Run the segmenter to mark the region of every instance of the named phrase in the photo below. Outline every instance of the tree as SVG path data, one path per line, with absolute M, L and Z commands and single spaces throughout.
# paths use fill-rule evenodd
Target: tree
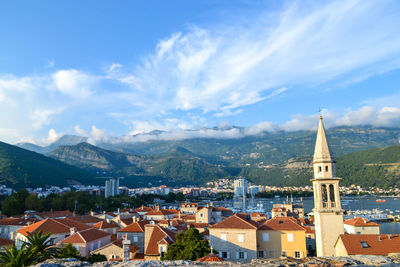
M 198 230 L 194 228 L 192 228 L 185 232 L 187 233 L 178 233 L 176 236 L 176 242 L 168 246 L 168 249 L 162 260 L 191 260 L 193 261 L 207 255 L 211 252 L 210 247 L 207 241 L 204 241 Z
M 91 254 L 88 259 L 89 262 L 92 263 L 98 262 L 107 261 L 107 260 L 106 256 L 105 256 L 101 254 Z
M 65 247 L 61 248 L 59 253 L 58 256 L 60 258 L 72 258 L 81 259 L 79 252 L 72 244 L 68 243 Z
M 53 239 L 51 238 L 52 234 L 53 233 L 44 233 L 41 229 L 39 232 L 35 233 L 28 233 L 27 238 L 26 236 L 27 240 L 24 244 L 25 246 L 30 248 L 31 252 L 37 256 L 38 257 L 38 261 L 43 261 L 47 259 L 56 257 L 59 253 L 59 249 L 55 247 L 52 247 Z
M 31 248 L 23 244 L 20 249 L 17 249 L 14 244 L 13 247 L 9 249 L 4 247 L 4 251 L 0 252 L 0 264 L 1 266 L 10 267 L 21 267 L 28 266 L 34 264 L 38 262 L 38 257 L 32 252 Z

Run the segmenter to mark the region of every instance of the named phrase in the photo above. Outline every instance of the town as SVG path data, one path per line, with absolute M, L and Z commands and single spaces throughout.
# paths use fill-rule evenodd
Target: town
M 198 258 L 194 256 L 193 260 L 205 262 L 212 261 L 250 262 L 257 259 L 273 259 L 281 257 L 300 259 L 314 256 L 323 257 L 361 255 L 388 255 L 400 252 L 400 234 L 381 234 L 379 224 L 362 216 L 345 219 L 340 196 L 357 192 L 373 193 L 356 186 L 347 188 L 339 187 L 340 178 L 335 177 L 335 163 L 331 156 L 322 120 L 320 116 L 313 161 L 314 175 L 313 186 L 276 188 L 251 185 L 243 177 L 233 181 L 223 180 L 208 183 L 206 187 L 196 187 L 172 188 L 164 186 L 159 187 L 131 189 L 120 187 L 118 178 L 107 180 L 105 187 L 86 186 L 74 186 L 73 190 L 90 195 L 104 194 L 106 198 L 122 194 L 130 197 L 150 194 L 167 195 L 180 192 L 183 196 L 198 197 L 198 202 L 181 201 L 179 205 L 162 201 L 136 207 L 127 207 L 112 211 L 92 211 L 80 215 L 74 210 L 59 210 L 40 212 L 33 210 L 27 210 L 22 214 L 10 217 L 1 214 L 0 225 L 0 237 L 2 250 L 14 247 L 21 250 L 29 243 L 33 235 L 48 235 L 49 244 L 64 251 L 68 248 L 71 254 L 82 259 L 116 261 L 178 259 L 173 256 L 174 245 L 183 242 L 183 236 L 198 236 L 199 240 L 205 244 L 204 255 Z M 314 207 L 311 213 L 306 214 L 302 204 L 293 200 L 293 195 L 282 198 L 281 203 L 274 203 L 270 211 L 264 210 L 259 206 L 257 211 L 247 206 L 246 197 L 252 198 L 263 191 L 273 192 L 274 196 L 280 192 L 313 192 Z M 239 202 L 239 206 L 229 207 L 214 204 L 210 197 L 222 192 L 229 193 Z M 48 189 L 28 189 L 29 194 L 34 194 L 39 197 L 47 197 L 52 194 L 62 194 L 73 189 L 53 187 Z M 1 191 L 8 195 L 13 192 L 3 186 Z M 389 193 L 374 189 L 373 194 Z M 399 193 L 396 189 L 389 192 L 394 195 Z

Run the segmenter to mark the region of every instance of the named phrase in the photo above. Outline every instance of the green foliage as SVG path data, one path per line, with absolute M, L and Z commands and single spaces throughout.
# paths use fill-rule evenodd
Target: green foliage
M 10 267 L 20 267 L 32 265 L 41 262 L 50 258 L 53 258 L 59 255 L 59 251 L 58 248 L 52 247 L 51 233 L 47 233 L 45 234 L 41 231 L 37 233 L 28 233 L 27 237 L 27 241 L 23 243 L 20 249 L 17 249 L 14 244 L 13 247 L 9 249 L 5 248 L 4 251 L 0 252 L 0 265 Z
M 51 184 L 52 185 L 66 186 L 68 181 L 77 181 L 83 183 L 97 184 L 97 181 L 93 179 L 93 175 L 86 171 L 66 164 L 62 162 L 31 151 L 26 150 L 15 146 L 0 142 L 0 183 L 15 188 L 37 187 Z
M 73 245 L 69 243 L 65 247 L 61 248 L 57 257 L 60 258 L 73 258 L 80 259 L 82 258 L 79 253 L 79 252 Z
M 2 201 L 1 206 L 2 213 L 10 216 L 23 214 L 25 210 L 34 210 L 39 212 L 43 211 L 58 210 L 67 210 L 74 211 L 76 202 L 76 211 L 79 215 L 93 210 L 100 211 L 100 204 L 101 206 L 101 211 L 114 211 L 119 208 L 135 208 L 142 205 L 153 204 L 156 198 L 161 199 L 168 203 L 172 203 L 176 201 L 181 201 L 185 200 L 185 196 L 181 193 L 171 193 L 166 196 L 161 195 L 149 194 L 133 197 L 122 195 L 106 198 L 102 196 L 96 196 L 83 192 L 66 192 L 62 194 L 51 194 L 43 198 L 39 198 L 35 195 L 31 195 L 24 189 L 13 194 Z
M 209 254 L 211 250 L 209 245 L 207 241 L 204 241 L 198 230 L 193 227 L 184 233 L 178 233 L 176 236 L 176 242 L 169 245 L 167 251 L 162 259 L 163 260 L 191 260 L 193 261 L 198 259 Z
M 38 255 L 35 255 L 32 250 L 30 246 L 22 245 L 20 249 L 17 249 L 15 245 L 13 245 L 12 248 L 8 249 L 9 248 L 4 248 L 4 250 L 0 252 L 0 266 L 9 267 L 20 267 L 29 266 L 34 264 L 38 262 Z
M 106 256 L 105 256 L 101 254 L 91 254 L 88 259 L 88 262 L 92 263 L 92 264 L 96 262 L 100 262 L 107 261 L 107 260 Z

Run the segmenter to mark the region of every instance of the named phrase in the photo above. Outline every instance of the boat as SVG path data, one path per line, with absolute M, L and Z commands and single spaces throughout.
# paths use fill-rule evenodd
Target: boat
M 379 203 L 384 203 L 387 201 L 383 199 L 376 199 L 376 202 Z

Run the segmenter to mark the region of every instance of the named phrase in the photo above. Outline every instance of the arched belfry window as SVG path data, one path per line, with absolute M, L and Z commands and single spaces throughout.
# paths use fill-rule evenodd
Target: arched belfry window
M 330 193 L 329 191 L 330 196 L 329 197 L 331 202 L 335 202 L 335 194 L 334 185 L 332 184 L 329 185 L 329 189 Z
M 322 167 L 320 166 L 318 166 L 318 172 L 321 172 L 322 171 Z
M 328 172 L 329 168 L 328 166 L 325 166 L 325 171 Z
M 327 187 L 324 183 L 322 186 L 322 200 L 323 202 L 327 202 L 327 196 L 328 198 L 327 193 Z

